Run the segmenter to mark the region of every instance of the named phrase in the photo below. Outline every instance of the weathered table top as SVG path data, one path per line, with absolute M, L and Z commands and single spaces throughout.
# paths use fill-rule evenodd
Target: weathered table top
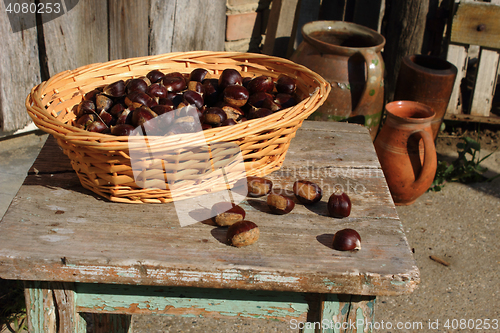
M 413 292 L 419 281 L 419 274 L 387 186 L 368 132 L 364 127 L 345 123 L 306 122 L 293 140 L 282 169 L 268 177 L 288 188 L 299 178 L 311 180 L 323 186 L 324 194 L 321 202 L 311 208 L 298 204 L 290 214 L 279 216 L 270 214 L 263 198 L 249 199 L 241 204 L 247 212 L 247 218 L 257 223 L 261 231 L 260 240 L 251 246 L 236 248 L 225 244 L 225 229 L 204 222 L 181 227 L 172 204 L 129 204 L 113 203 L 99 197 L 81 186 L 66 157 L 50 137 L 0 224 L 0 277 L 7 279 L 182 286 L 237 289 L 373 295 L 396 295 Z M 351 198 L 353 208 L 349 218 L 339 219 L 328 217 L 326 203 L 335 186 L 344 188 Z M 356 253 L 335 251 L 330 245 L 335 231 L 348 227 L 356 229 L 362 237 L 362 249 Z

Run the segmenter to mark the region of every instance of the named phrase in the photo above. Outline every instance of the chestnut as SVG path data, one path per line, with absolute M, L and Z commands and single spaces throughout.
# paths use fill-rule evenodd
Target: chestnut
M 189 104 L 195 105 L 200 110 L 203 106 L 204 102 L 203 98 L 200 94 L 196 92 L 191 90 L 188 90 L 183 93 L 183 98 L 182 102 L 187 105 L 191 105 Z
M 151 96 L 148 95 L 148 94 L 137 91 L 133 91 L 133 92 L 127 95 L 125 99 L 125 104 L 130 107 L 130 106 L 139 107 L 142 105 L 146 106 L 150 108 L 158 104 L 157 103 Z
M 142 125 L 146 122 L 152 119 L 157 117 L 156 113 L 150 109 L 144 106 L 141 107 L 133 110 L 132 113 L 132 125 L 137 127 L 138 126 Z
M 227 119 L 231 119 L 237 121 L 244 117 L 244 113 L 240 108 L 233 106 L 228 105 L 226 104 L 222 104 L 220 108 L 226 113 L 227 117 Z
M 104 94 L 102 93 L 96 95 L 96 103 L 95 103 L 97 112 L 102 110 L 107 111 L 113 106 L 113 100 Z
M 223 122 L 227 119 L 227 115 L 226 114 L 221 108 L 217 107 L 209 107 L 203 114 L 203 122 L 209 124 L 214 127 L 220 126 L 222 122 Z
M 322 196 L 322 191 L 320 187 L 316 184 L 312 182 L 305 180 L 297 180 L 293 185 L 293 191 L 295 196 L 299 202 L 306 205 L 315 203 L 321 200 Z
M 280 93 L 292 94 L 295 92 L 296 88 L 296 79 L 284 74 L 281 74 L 278 78 L 277 82 L 276 83 L 276 90 Z
M 165 76 L 166 75 L 162 72 L 158 70 L 153 70 L 148 73 L 147 73 L 146 77 L 150 80 L 151 83 L 155 83 L 161 81 Z
M 349 197 L 346 193 L 342 192 L 343 193 L 333 193 L 330 197 L 328 201 L 328 209 L 330 216 L 335 217 L 341 218 L 349 216 L 351 211 L 351 202 Z
M 113 116 L 108 112 L 104 110 L 100 111 L 102 112 L 99 112 L 98 116 L 100 119 L 102 121 L 109 127 L 115 120 Z
M 133 113 L 129 110 L 131 109 L 125 109 L 119 114 L 117 119 L 116 124 L 132 124 L 132 115 Z
M 214 216 L 213 219 L 216 224 L 220 226 L 229 226 L 237 222 L 244 220 L 245 216 L 245 210 L 239 206 L 235 204 L 228 202 L 221 202 L 213 205 L 210 213 Z
M 292 211 L 295 205 L 295 202 L 290 198 L 284 195 L 276 193 L 270 193 L 267 197 L 267 204 L 269 207 L 272 213 L 281 215 L 286 214 L 287 214 Z
M 246 220 L 244 220 L 235 223 L 228 227 L 227 234 L 227 239 L 229 243 L 236 247 L 248 246 L 254 243 L 258 240 L 260 233 L 258 226 L 254 222 Z
M 248 196 L 253 197 L 260 197 L 266 195 L 271 192 L 273 184 L 271 180 L 264 178 L 253 176 L 248 176 L 247 178 L 247 182 Z
M 117 124 L 119 125 L 112 126 L 111 129 L 111 133 L 112 135 L 121 136 L 129 136 L 135 128 L 134 126 L 127 124 Z
M 96 120 L 96 116 L 94 113 L 84 114 L 78 118 L 77 119 L 74 126 L 82 129 L 87 129 L 87 128 L 90 124 Z
M 248 113 L 248 119 L 253 119 L 265 117 L 270 115 L 274 113 L 270 109 L 264 108 L 258 108 L 260 109 L 253 110 Z
M 170 105 L 164 104 L 160 105 L 157 105 L 151 108 L 157 115 L 161 115 L 174 110 L 173 104 Z
M 298 103 L 297 102 L 296 100 L 292 95 L 283 93 L 278 93 L 275 97 L 274 102 L 281 106 L 281 109 L 283 109 L 294 106 Z
M 248 104 L 256 108 L 260 108 L 264 106 L 263 105 L 264 100 L 268 99 L 272 100 L 274 99 L 273 95 L 270 94 L 265 92 L 259 92 L 249 95 Z
M 249 97 L 249 95 L 248 90 L 244 87 L 240 85 L 229 85 L 224 89 L 223 94 L 223 98 L 224 102 L 232 106 L 238 107 L 242 107 L 246 104 Z
M 250 94 L 254 94 L 258 92 L 261 92 L 270 93 L 273 91 L 274 87 L 274 83 L 271 77 L 263 75 L 254 78 L 248 83 L 247 88 Z
M 175 76 L 165 76 L 162 80 L 162 82 L 167 91 L 172 92 L 179 92 L 185 90 L 187 86 L 186 83 L 185 79 L 183 77 Z
M 125 84 L 124 80 L 119 80 L 104 87 L 103 92 L 105 94 L 111 97 L 121 97 L 126 95 Z
M 145 93 L 151 97 L 154 98 L 166 98 L 167 96 L 167 90 L 162 84 L 158 83 L 154 83 L 150 85 L 149 85 L 146 90 Z
M 200 82 L 196 81 L 190 81 L 188 84 L 187 89 L 190 90 L 194 91 L 203 96 L 204 94 L 204 87 Z
M 225 68 L 219 77 L 218 81 L 218 85 L 222 92 L 227 86 L 234 85 L 242 85 L 242 77 L 240 73 L 235 69 L 229 68 Z
M 209 71 L 203 68 L 197 68 L 193 70 L 192 70 L 189 77 L 189 81 L 203 82 L 203 80 L 207 79 L 209 76 Z
M 356 251 L 361 249 L 361 238 L 359 234 L 356 230 L 347 228 L 348 229 L 343 229 L 336 232 L 333 239 L 333 249 L 341 251 Z
M 265 99 L 262 103 L 262 108 L 265 108 L 271 110 L 273 113 L 282 109 L 282 107 L 278 102 L 276 99 Z
M 125 106 L 123 104 L 119 103 L 118 103 L 114 105 L 113 106 L 109 111 L 113 116 L 117 117 L 125 110 Z
M 108 126 L 100 120 L 96 120 L 86 127 L 87 131 L 92 132 L 102 133 L 103 132 L 107 129 L 108 129 Z
M 134 91 L 146 92 L 147 88 L 148 88 L 148 84 L 144 79 L 140 78 L 136 78 L 128 81 L 126 85 L 127 94 L 129 94 Z M 150 81 L 149 78 L 148 81 Z
M 232 126 L 238 124 L 234 119 L 227 119 L 221 123 L 221 126 Z
M 79 117 L 83 116 L 85 114 L 91 114 L 95 113 L 96 108 L 95 107 L 95 103 L 91 100 L 83 100 L 78 104 L 76 112 L 77 110 L 77 112 L 76 116 Z
M 209 106 L 213 106 L 217 101 L 219 96 L 218 79 L 204 79 L 202 83 L 204 94 L 205 103 Z

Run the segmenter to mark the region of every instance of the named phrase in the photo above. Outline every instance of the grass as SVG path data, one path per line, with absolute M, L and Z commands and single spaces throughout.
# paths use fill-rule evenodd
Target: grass
M 24 296 L 24 289 L 22 281 L 8 280 L 0 279 L 0 329 L 6 328 L 8 332 L 19 333 L 27 330 L 25 301 Z

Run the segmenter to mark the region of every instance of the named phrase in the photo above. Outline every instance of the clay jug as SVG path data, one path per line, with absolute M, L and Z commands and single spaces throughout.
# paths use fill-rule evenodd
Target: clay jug
M 366 27 L 352 23 L 339 21 L 313 21 L 304 25 L 302 29 L 303 40 L 291 57 L 292 61 L 305 66 L 319 74 L 331 84 L 331 91 L 325 103 L 308 118 L 314 120 L 348 121 L 364 124 L 369 130 L 374 141 L 378 130 L 383 110 L 384 96 L 384 66 L 381 51 L 385 43 L 385 37 Z
M 434 179 L 437 166 L 437 157 L 431 127 L 431 122 L 435 115 L 432 109 L 424 104 L 412 101 L 396 101 L 387 104 L 385 108 L 387 117 L 374 143 L 375 148 L 392 196 L 396 205 L 409 205 L 428 190 Z
M 420 55 L 409 55 L 402 59 L 401 67 L 399 72 L 394 96 L 394 100 L 407 100 L 420 102 L 431 107 L 436 114 L 431 125 L 434 140 L 436 139 L 447 108 L 454 85 L 457 72 L 456 66 L 445 60 L 434 56 Z

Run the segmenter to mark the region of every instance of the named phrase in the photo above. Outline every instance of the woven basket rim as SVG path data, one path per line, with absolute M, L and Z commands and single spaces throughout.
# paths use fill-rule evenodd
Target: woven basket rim
M 329 83 L 318 74 L 303 66 L 295 63 L 287 59 L 255 53 L 237 52 L 191 51 L 187 52 L 175 52 L 158 55 L 115 60 L 85 65 L 72 70 L 67 70 L 56 74 L 47 80 L 32 88 L 26 99 L 25 104 L 30 116 L 38 127 L 60 139 L 80 146 L 84 140 L 86 145 L 102 149 L 126 149 L 125 146 L 119 147 L 117 143 L 128 145 L 131 140 L 126 136 L 115 136 L 110 134 L 94 133 L 73 126 L 62 121 L 47 111 L 41 99 L 51 92 L 49 87 L 65 79 L 71 79 L 77 83 L 79 75 L 94 73 L 98 73 L 104 69 L 115 68 L 119 66 L 129 66 L 129 72 L 131 67 L 138 64 L 148 66 L 148 71 L 160 66 L 154 64 L 185 61 L 191 63 L 196 63 L 196 58 L 230 59 L 232 66 L 235 61 L 240 61 L 242 66 L 253 64 L 252 60 L 264 60 L 291 67 L 298 72 L 307 73 L 313 80 L 317 82 L 317 86 L 308 98 L 303 99 L 296 106 L 278 111 L 267 117 L 249 120 L 235 125 L 209 129 L 203 131 L 208 142 L 218 141 L 236 130 L 246 135 L 257 134 L 270 126 L 255 126 L 275 121 L 280 127 L 285 126 L 290 122 L 297 122 L 297 116 L 290 115 L 291 110 L 303 109 L 300 118 L 304 119 L 326 100 L 331 88 Z M 177 141 L 187 138 L 190 133 L 167 136 L 150 136 L 149 140 L 158 143 Z M 314 99 L 313 111 L 303 114 L 310 108 L 306 105 Z M 196 67 L 185 67 L 190 71 Z

